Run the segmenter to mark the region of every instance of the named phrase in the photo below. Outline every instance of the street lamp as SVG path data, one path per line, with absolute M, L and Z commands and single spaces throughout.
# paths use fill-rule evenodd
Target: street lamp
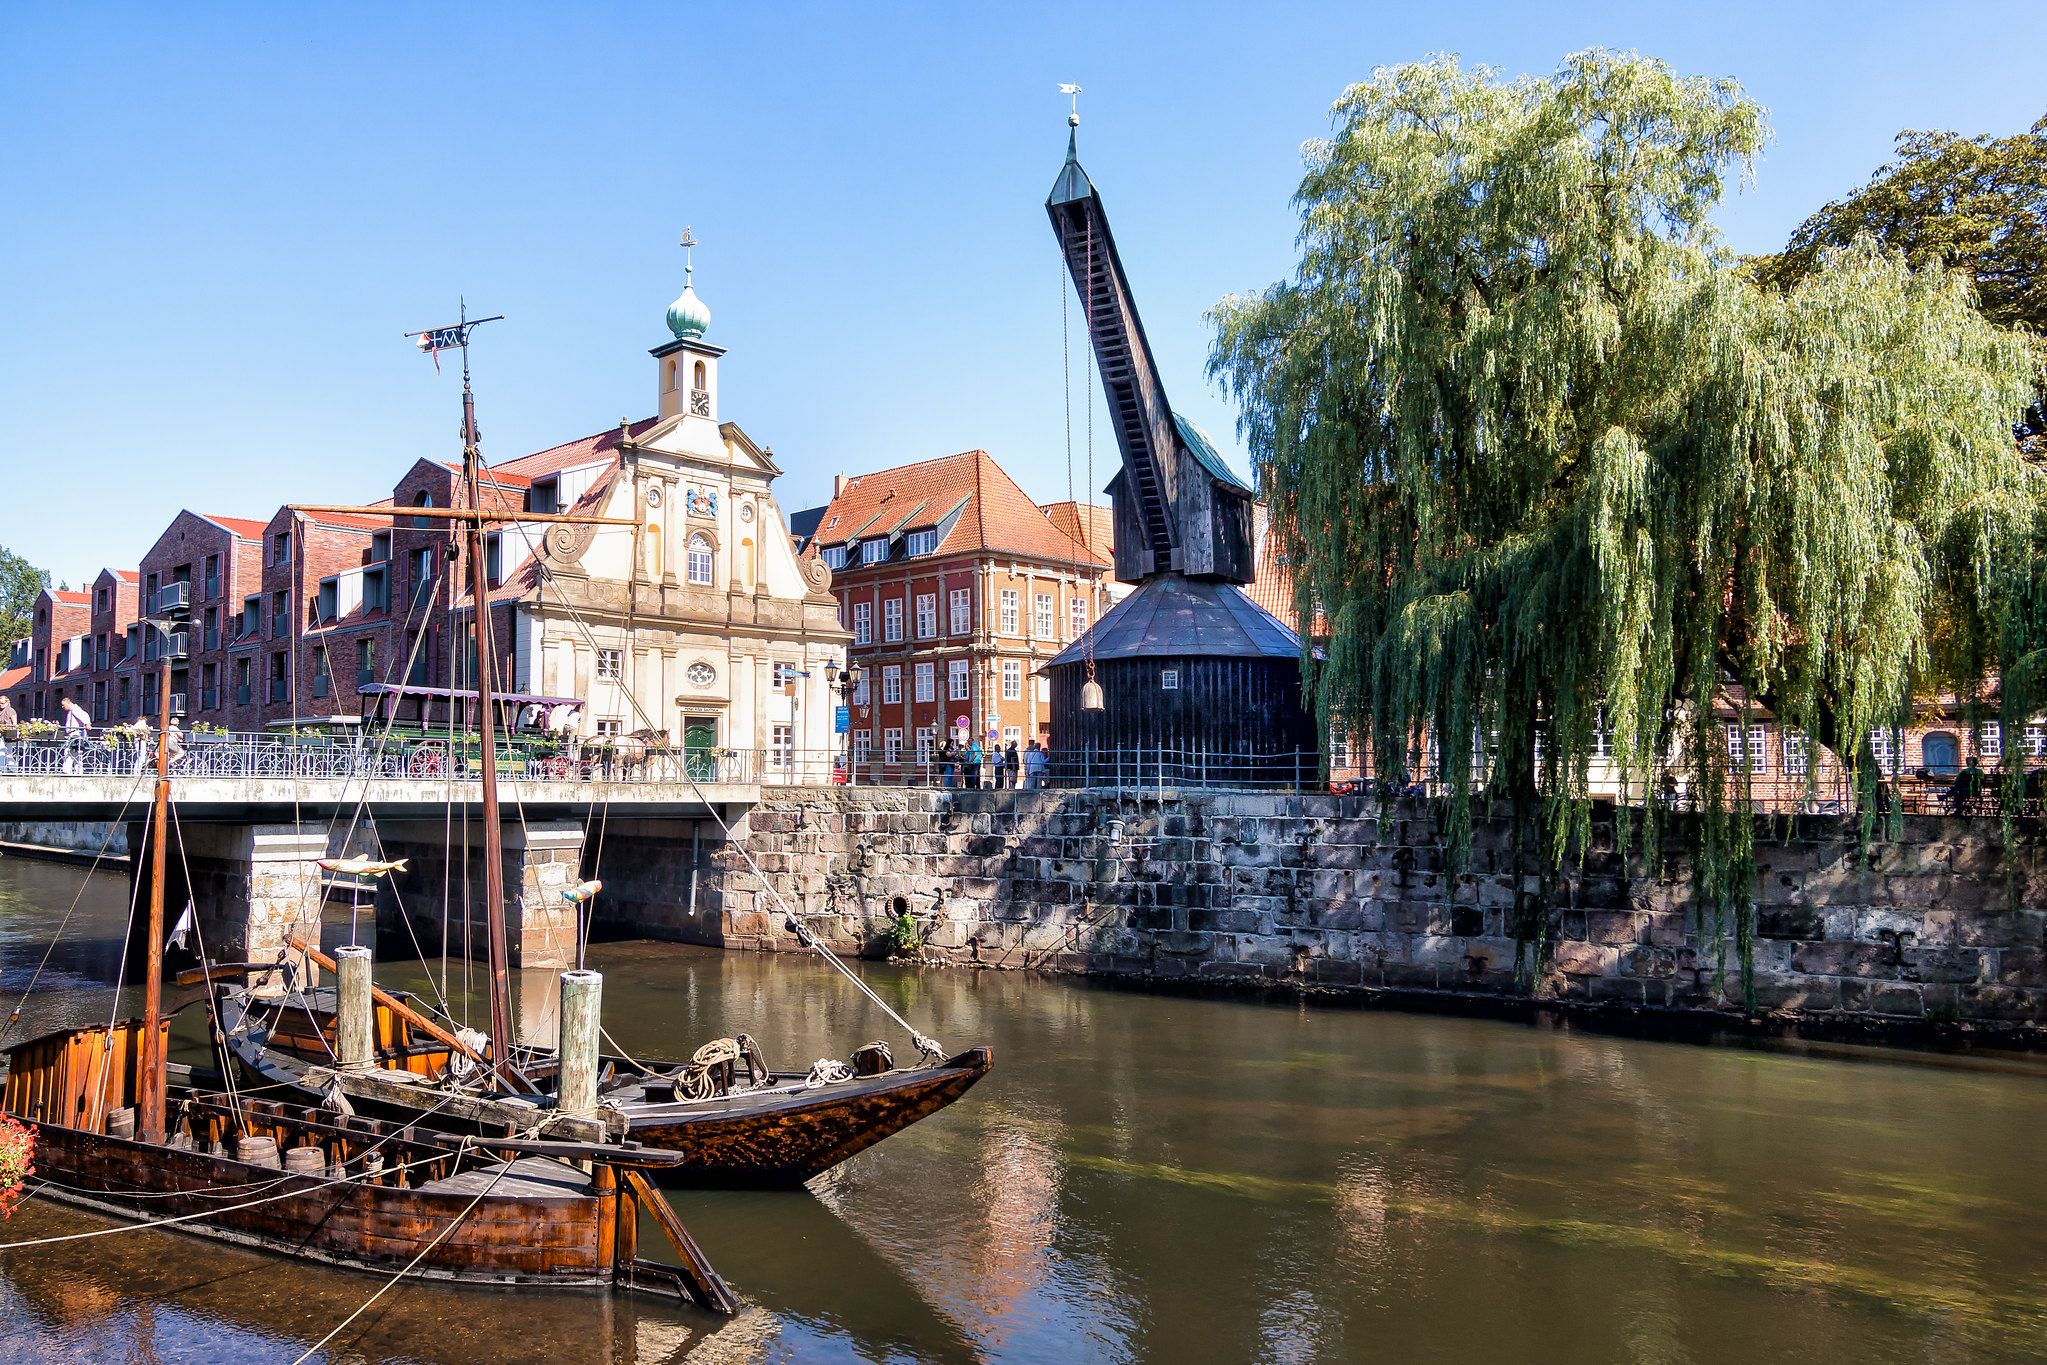
M 853 696 L 865 677 L 865 671 L 860 665 L 849 663 L 843 666 L 827 662 L 826 677 L 828 686 L 839 692 L 848 713 L 847 734 L 847 763 L 848 785 L 857 785 L 857 766 L 853 752 L 851 707 Z

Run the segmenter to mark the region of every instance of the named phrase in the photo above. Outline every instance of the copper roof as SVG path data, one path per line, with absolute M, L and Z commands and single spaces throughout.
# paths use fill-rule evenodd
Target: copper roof
M 805 554 L 813 557 L 824 546 L 844 544 L 850 537 L 883 533 L 891 535 L 935 527 L 958 509 L 958 519 L 936 550 L 942 554 L 987 553 L 1107 566 L 1107 551 L 1091 551 L 1053 523 L 986 451 L 978 449 L 853 477 L 825 509 Z

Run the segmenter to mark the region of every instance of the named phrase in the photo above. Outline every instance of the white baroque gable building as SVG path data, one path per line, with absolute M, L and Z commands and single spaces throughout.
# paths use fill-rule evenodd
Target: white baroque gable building
M 763 781 L 824 780 L 830 766 L 835 701 L 825 669 L 843 665 L 850 634 L 839 625 L 829 569 L 814 559 L 799 560 L 772 492 L 779 467 L 736 423 L 720 420 L 718 370 L 724 350 L 701 340 L 709 314 L 689 285 L 667 314 L 673 339 L 653 349 L 658 379 L 658 416 L 496 467 L 495 474 L 528 484 L 528 508 L 643 521 L 646 528 L 524 523 L 520 530 L 535 551 L 503 588 L 511 608 L 514 691 L 583 699 L 582 734 L 658 732 L 670 742 L 735 757 L 719 775 L 758 774 Z

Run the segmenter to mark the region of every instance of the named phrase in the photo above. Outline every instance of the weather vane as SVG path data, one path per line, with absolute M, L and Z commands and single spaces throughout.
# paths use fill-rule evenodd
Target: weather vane
M 686 251 L 686 272 L 693 271 L 693 247 L 699 243 L 694 239 L 691 226 L 686 226 L 679 243 Z
M 1060 84 L 1058 87 L 1059 91 L 1072 97 L 1072 105 L 1069 117 L 1069 125 L 1076 127 L 1079 121 L 1077 110 L 1077 95 L 1082 92 L 1082 87 L 1077 84 Z

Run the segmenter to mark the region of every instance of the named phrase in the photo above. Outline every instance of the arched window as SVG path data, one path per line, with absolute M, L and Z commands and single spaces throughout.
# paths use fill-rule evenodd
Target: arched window
M 430 492 L 423 490 L 415 494 L 413 505 L 417 507 L 433 507 L 433 502 Z M 429 529 L 433 524 L 433 519 L 418 517 L 413 517 L 412 524 L 415 529 Z
M 1945 732 L 1931 732 L 1923 737 L 1921 747 L 1922 764 L 1929 772 L 1946 775 L 1958 772 L 1960 765 L 1960 745 L 1956 735 Z
M 754 543 L 749 539 L 742 539 L 740 553 L 741 568 L 740 576 L 741 582 L 751 587 L 755 578 Z
M 706 378 L 706 367 L 702 361 L 697 361 L 694 367 L 694 388 L 701 390 L 705 388 Z
M 661 527 L 657 524 L 649 523 L 646 528 L 644 538 L 644 552 L 645 572 L 650 579 L 659 579 L 662 571 L 662 548 Z
M 679 387 L 681 375 L 679 363 L 674 361 L 668 361 L 666 367 L 667 387 L 671 389 Z
M 709 585 L 713 582 L 713 548 L 708 538 L 700 533 L 691 536 L 687 546 L 687 576 L 690 584 Z

